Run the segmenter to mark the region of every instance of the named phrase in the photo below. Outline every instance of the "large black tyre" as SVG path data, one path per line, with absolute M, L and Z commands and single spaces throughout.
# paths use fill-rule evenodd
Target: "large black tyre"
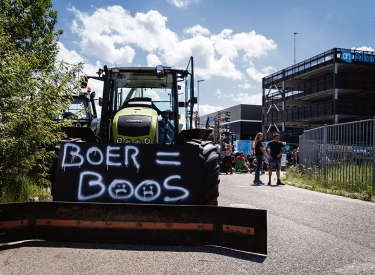
M 201 181 L 201 205 L 218 205 L 219 189 L 219 185 L 220 181 L 219 177 L 220 167 L 219 163 L 220 159 L 220 156 L 217 151 L 217 147 L 210 141 L 204 141 L 196 139 L 193 139 L 185 143 L 189 144 L 199 146 L 200 151 L 199 153 L 201 169 L 200 173 Z

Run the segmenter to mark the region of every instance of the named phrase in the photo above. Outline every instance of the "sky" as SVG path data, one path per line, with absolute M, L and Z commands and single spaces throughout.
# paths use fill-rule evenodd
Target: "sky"
M 72 63 L 84 61 L 85 65 L 85 74 L 92 75 L 104 66 L 151 66 L 162 65 L 185 69 L 191 55 L 194 59 L 195 92 L 198 96 L 198 79 L 199 83 L 199 115 L 203 115 L 240 104 L 262 105 L 262 78 L 294 64 L 294 58 L 297 63 L 336 47 L 348 49 L 353 48 L 372 51 L 375 47 L 375 0 L 316 0 L 312 1 L 304 0 L 163 0 L 96 0 L 84 1 L 52 0 L 54 10 L 58 11 L 58 22 L 55 28 L 65 31 L 58 41 L 60 50 L 57 59 Z M 101 96 L 101 83 L 93 82 L 88 85 Z

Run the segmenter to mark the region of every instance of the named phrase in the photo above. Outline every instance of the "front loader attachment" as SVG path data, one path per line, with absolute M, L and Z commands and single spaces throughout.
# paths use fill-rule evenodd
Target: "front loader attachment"
M 201 171 L 206 167 L 201 167 L 200 155 L 198 146 L 184 145 L 177 146 L 163 145 L 127 144 L 108 144 L 88 142 L 62 142 L 60 148 L 59 160 L 56 170 L 56 179 L 52 187 L 53 201 L 79 202 L 124 203 L 165 204 L 196 205 L 201 203 Z M 212 168 L 218 166 L 217 159 L 213 159 Z
M 0 204 L 0 243 L 34 239 L 38 239 L 50 241 L 115 243 L 161 245 L 215 245 L 254 253 L 267 254 L 267 231 L 266 210 L 236 208 L 212 206 L 195 206 L 139 204 L 98 203 L 32 202 L 18 203 Z

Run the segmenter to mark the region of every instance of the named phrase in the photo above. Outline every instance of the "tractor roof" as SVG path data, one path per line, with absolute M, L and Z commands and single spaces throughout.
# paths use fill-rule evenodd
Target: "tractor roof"
M 156 74 L 155 68 L 147 67 L 120 67 L 118 68 L 111 68 L 112 73 L 112 77 L 116 82 L 118 88 L 170 88 L 172 84 L 172 74 L 167 74 L 163 79 L 159 79 Z

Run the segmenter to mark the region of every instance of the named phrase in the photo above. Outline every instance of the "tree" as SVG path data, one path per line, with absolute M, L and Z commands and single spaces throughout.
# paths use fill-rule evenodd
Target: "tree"
M 57 14 L 50 10 L 52 3 L 48 0 L 41 0 L 27 1 L 3 0 L 0 5 L 2 12 L 0 16 L 0 152 L 0 200 L 19 200 L 28 184 L 45 185 L 53 152 L 47 150 L 48 146 L 55 144 L 61 137 L 60 127 L 68 123 L 63 121 L 53 121 L 52 117 L 63 112 L 71 101 L 71 95 L 80 89 L 76 76 L 82 68 L 81 64 L 72 65 L 62 62 L 55 62 L 57 51 L 56 40 L 59 32 L 54 33 L 54 26 Z
M 62 30 L 55 31 L 54 28 L 57 21 L 57 12 L 51 9 L 52 5 L 51 0 L 2 0 L 0 3 L 0 9 L 4 17 L 3 26 L 3 30 L 13 44 L 16 49 L 17 53 L 27 58 L 31 55 L 38 56 L 40 57 L 38 59 L 34 59 L 31 68 L 35 70 L 47 70 L 45 69 L 53 70 L 53 62 L 51 62 L 58 52 L 56 40 L 63 32 Z

